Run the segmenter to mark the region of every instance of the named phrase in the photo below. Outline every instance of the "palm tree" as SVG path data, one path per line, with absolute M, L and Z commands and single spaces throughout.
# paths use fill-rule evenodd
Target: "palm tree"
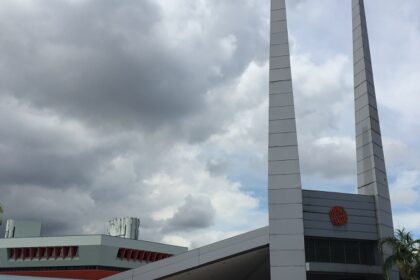
M 420 239 L 415 240 L 410 232 L 408 232 L 404 229 L 398 229 L 393 237 L 389 237 L 384 239 L 380 241 L 379 245 L 382 252 L 385 245 L 392 250 L 392 254 L 388 256 L 384 263 L 384 273 L 387 279 L 389 279 L 389 272 L 393 265 L 399 270 L 401 280 L 416 280 L 420 279 Z

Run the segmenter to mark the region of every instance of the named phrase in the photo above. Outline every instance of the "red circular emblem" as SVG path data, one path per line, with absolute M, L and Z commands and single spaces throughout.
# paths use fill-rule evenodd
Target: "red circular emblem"
M 329 213 L 330 219 L 332 224 L 338 226 L 342 226 L 346 224 L 348 220 L 348 216 L 344 208 L 340 206 L 336 206 L 332 208 Z

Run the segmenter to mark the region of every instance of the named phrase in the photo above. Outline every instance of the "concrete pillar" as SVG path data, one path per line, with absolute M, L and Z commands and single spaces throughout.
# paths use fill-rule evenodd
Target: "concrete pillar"
M 306 276 L 302 198 L 301 182 L 295 116 L 288 37 L 285 0 L 271 0 L 271 24 L 269 101 L 269 114 L 268 183 L 270 235 L 270 267 L 272 280 L 305 280 Z
M 353 32 L 354 85 L 355 107 L 356 131 L 357 164 L 358 182 L 358 194 L 374 195 L 376 200 L 376 209 L 379 237 L 381 238 L 392 236 L 394 232 L 391 206 L 382 141 L 376 97 L 371 58 L 364 4 L 364 0 L 352 0 Z

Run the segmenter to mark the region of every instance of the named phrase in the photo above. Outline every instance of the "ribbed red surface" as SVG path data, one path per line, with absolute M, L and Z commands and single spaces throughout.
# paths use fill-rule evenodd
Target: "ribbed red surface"
M 133 261 L 144 262 L 153 262 L 161 260 L 172 256 L 171 254 L 155 252 L 140 250 L 125 248 L 119 248 L 117 255 L 117 258 L 121 260 Z
M 25 276 L 48 277 L 66 278 L 73 279 L 99 280 L 100 279 L 119 273 L 119 271 L 101 270 L 51 270 L 47 271 L 22 271 L 0 272 L 0 274 L 10 275 Z
M 73 258 L 77 257 L 78 250 L 78 246 L 55 246 L 53 247 L 34 247 L 12 248 L 8 248 L 8 254 L 9 258 L 15 260 L 19 259 L 24 260 L 33 260 L 35 257 L 39 259 L 44 258 L 50 259 L 65 258 L 69 258 L 73 259 Z

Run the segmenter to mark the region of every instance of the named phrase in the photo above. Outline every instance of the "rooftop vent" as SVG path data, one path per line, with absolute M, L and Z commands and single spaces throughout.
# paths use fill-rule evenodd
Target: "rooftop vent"
M 108 230 L 108 235 L 116 237 L 118 237 L 137 240 L 139 236 L 139 232 L 140 220 L 137 218 L 129 217 L 126 217 L 122 218 L 116 218 L 112 220 L 109 221 Z
M 40 237 L 41 235 L 41 224 L 42 223 L 33 221 L 17 220 L 16 220 L 11 219 L 7 220 L 6 225 L 5 238 L 21 238 Z

